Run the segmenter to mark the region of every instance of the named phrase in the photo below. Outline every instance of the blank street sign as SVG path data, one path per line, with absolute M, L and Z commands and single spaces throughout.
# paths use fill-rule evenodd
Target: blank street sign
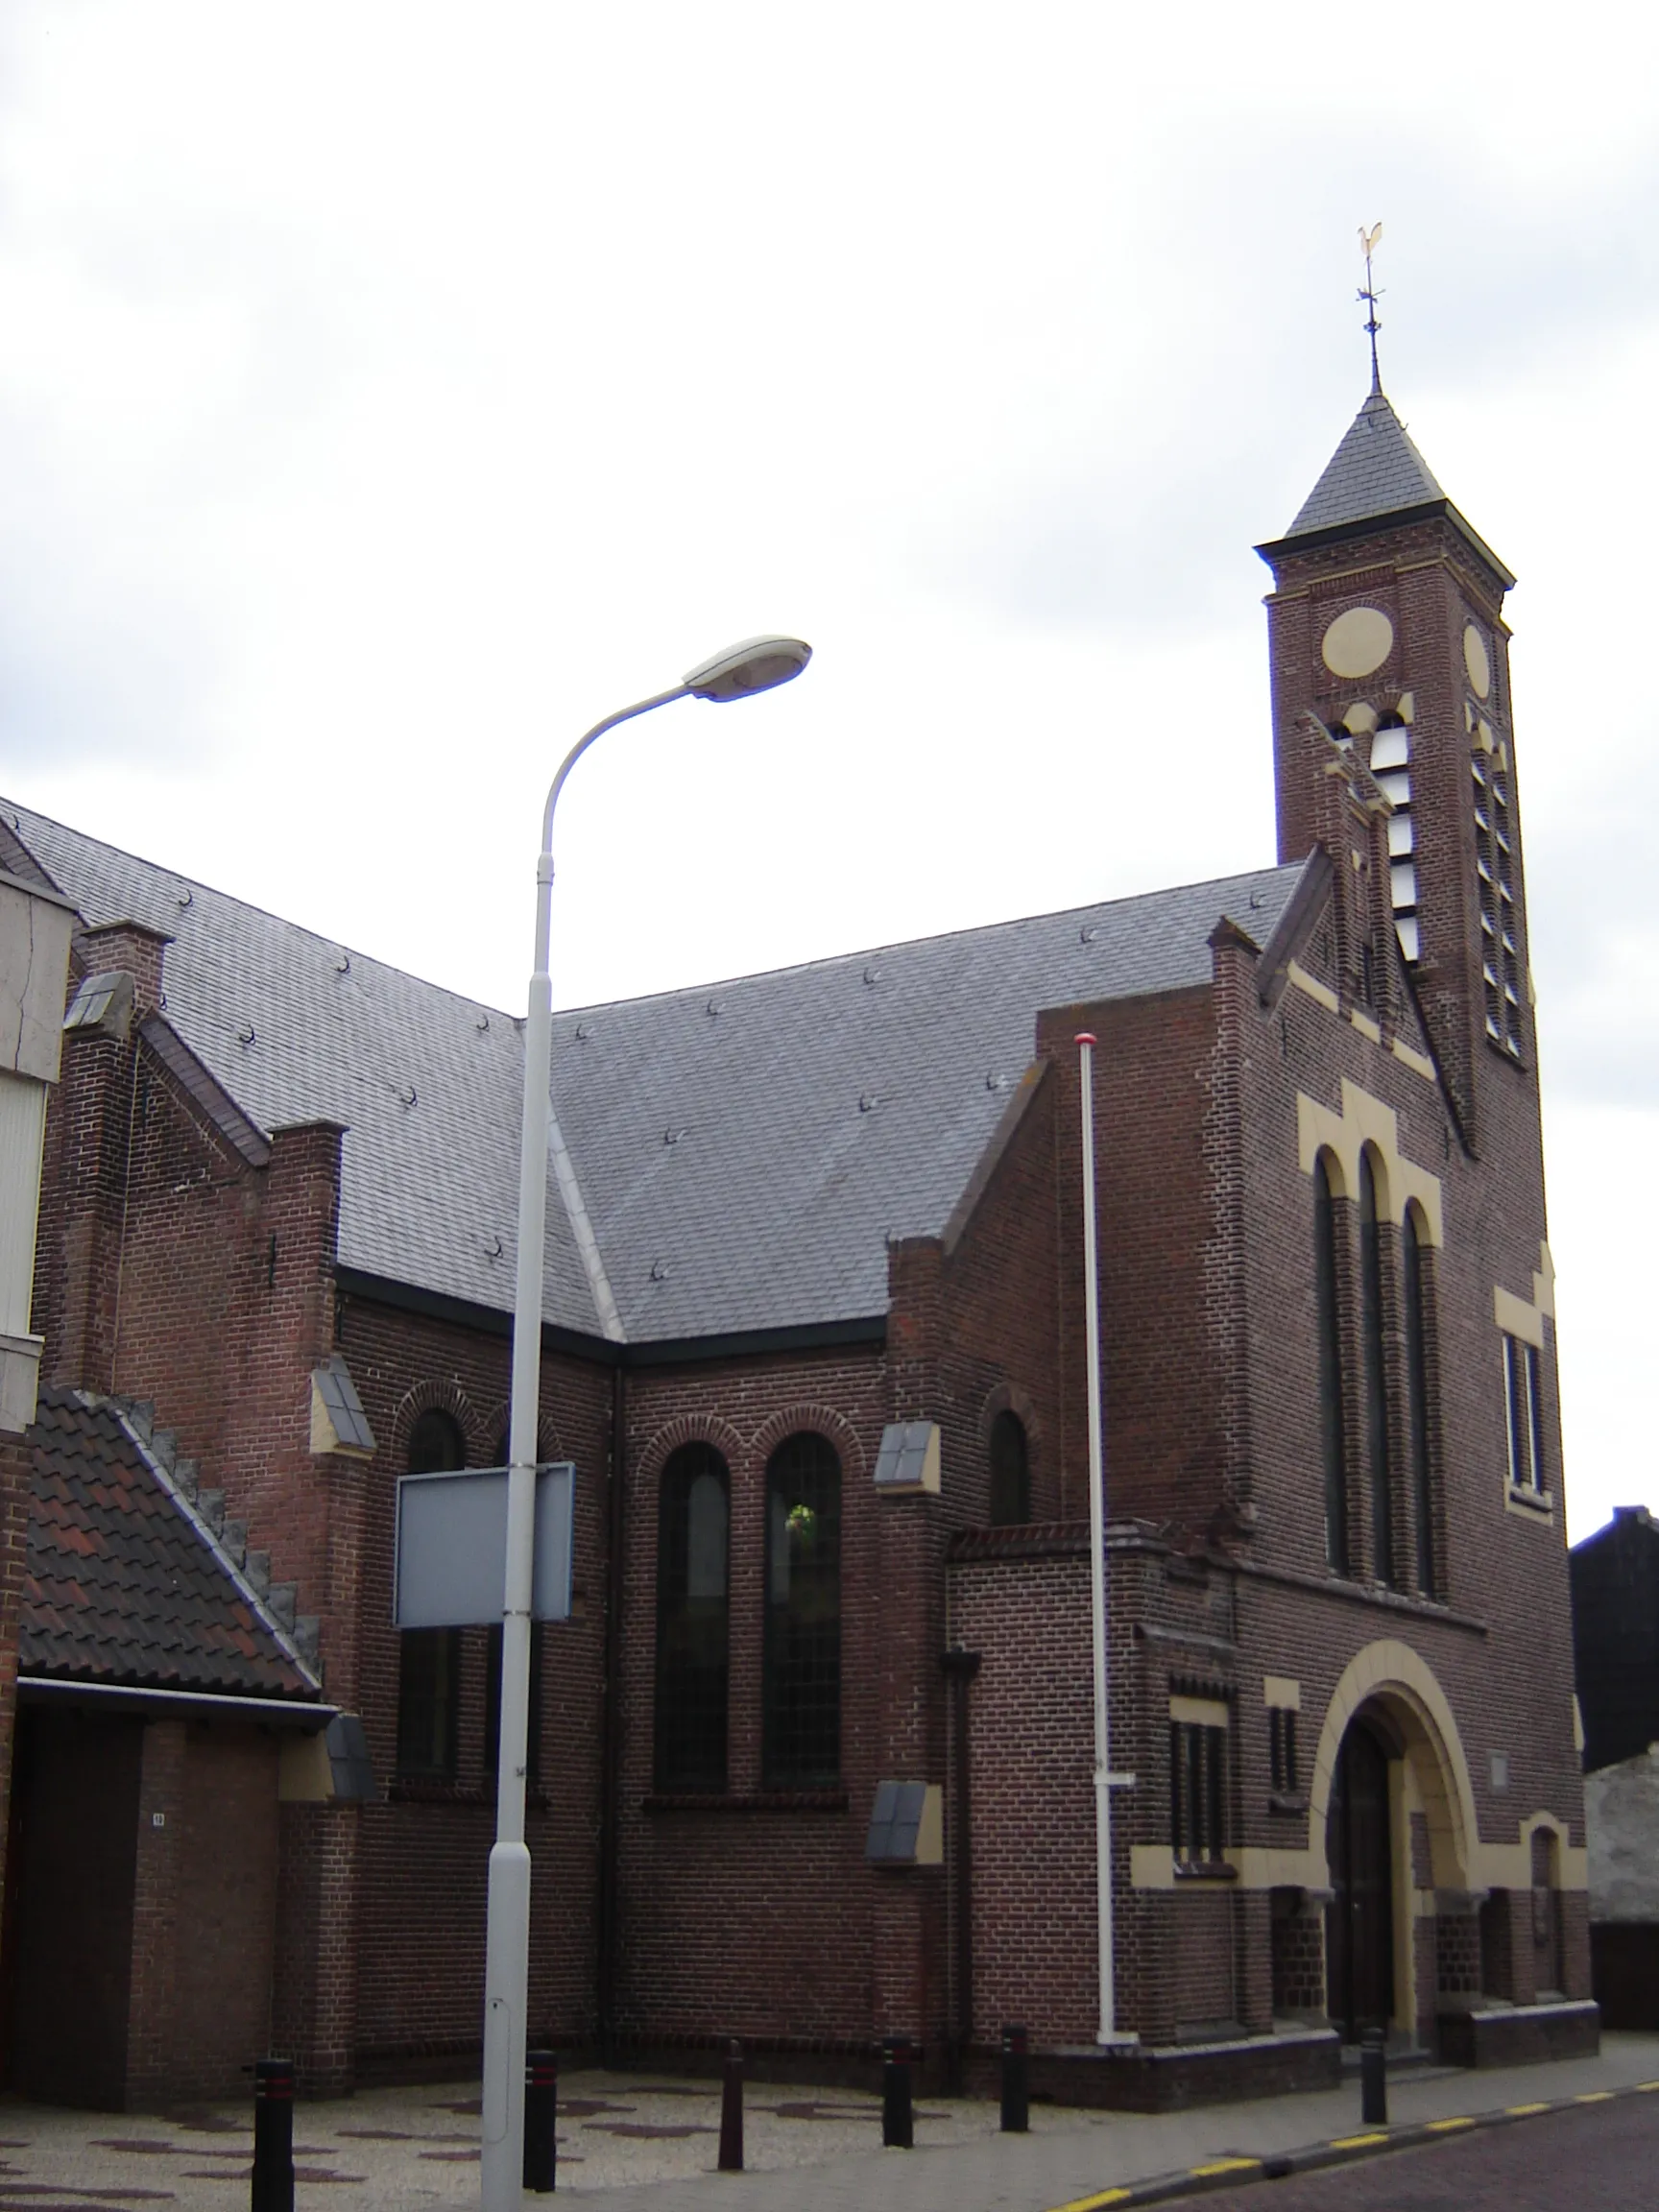
M 506 1558 L 507 1470 L 490 1469 L 410 1476 L 398 1479 L 394 1580 L 394 1620 L 399 1629 L 485 1625 L 500 1623 L 503 1612 Z M 536 1620 L 561 1622 L 570 1616 L 574 1466 L 566 1462 L 537 1467 L 532 1614 Z

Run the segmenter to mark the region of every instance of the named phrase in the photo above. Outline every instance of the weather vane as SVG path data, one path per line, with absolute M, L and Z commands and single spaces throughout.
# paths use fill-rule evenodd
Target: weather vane
M 1378 294 L 1374 285 L 1372 264 L 1373 254 L 1382 233 L 1382 225 L 1381 220 L 1368 229 L 1361 224 L 1358 234 L 1366 269 L 1366 284 L 1358 294 L 1358 300 L 1369 306 L 1369 317 L 1365 327 L 1370 339 L 1373 394 L 1381 393 L 1377 345 L 1377 333 L 1380 326 L 1376 312 Z

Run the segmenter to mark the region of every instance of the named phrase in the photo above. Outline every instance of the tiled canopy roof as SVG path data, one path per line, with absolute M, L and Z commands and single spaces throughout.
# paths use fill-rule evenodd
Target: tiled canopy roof
M 315 1700 L 319 1692 L 207 1533 L 171 1493 L 115 1410 L 62 1388 L 41 1389 L 33 1453 L 19 1666 L 25 1675 L 124 1686 Z
M 1382 391 L 1371 392 L 1286 535 L 1290 537 L 1361 521 L 1444 498 L 1444 493 Z
M 1030 1059 L 1039 1009 L 1201 985 L 1212 974 L 1208 936 L 1224 915 L 1264 945 L 1301 877 L 1293 867 L 1271 869 L 563 1015 L 554 1021 L 552 1102 L 593 1238 L 586 1266 L 557 1180 L 550 1174 L 544 1317 L 578 1332 L 657 1341 L 880 1315 L 887 1309 L 887 1237 L 941 1233 Z M 504 1311 L 512 1307 L 522 1041 L 519 1023 L 26 810 L 6 807 L 24 845 L 91 925 L 132 919 L 167 932 L 165 1021 L 263 1131 L 316 1118 L 347 1124 L 338 1248 L 342 1264 Z

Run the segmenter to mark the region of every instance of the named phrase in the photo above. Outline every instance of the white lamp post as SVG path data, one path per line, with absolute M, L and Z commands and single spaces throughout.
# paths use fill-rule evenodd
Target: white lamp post
M 549 965 L 553 820 L 559 796 L 575 762 L 599 736 L 618 724 L 684 696 L 722 702 L 770 689 L 798 676 L 810 659 L 810 647 L 796 639 L 769 636 L 745 641 L 691 670 L 679 685 L 615 712 L 590 729 L 564 758 L 547 795 L 537 876 L 535 965 L 528 992 L 513 1344 L 496 1836 L 489 1870 L 481 2179 L 483 2212 L 518 2212 L 521 2196 L 524 2072 L 527 2033 L 530 1857 L 523 1839 L 531 1632 L 535 1473 L 537 1458 L 550 1078 L 551 999 Z

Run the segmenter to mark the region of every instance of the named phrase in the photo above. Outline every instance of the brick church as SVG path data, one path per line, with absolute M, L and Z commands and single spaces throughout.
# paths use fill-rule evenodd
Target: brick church
M 1469 2064 L 1594 2046 L 1554 1341 L 1503 565 L 1442 491 L 1378 387 L 1266 563 L 1278 862 L 1211 881 L 563 1015 L 555 1021 L 541 1453 L 577 1469 L 573 1618 L 537 1632 L 529 1762 L 533 2036 L 568 2048 L 690 2062 L 733 2033 L 778 2072 L 864 2065 L 878 2037 L 911 2034 L 937 2079 L 985 2082 L 1004 2022 L 1029 2028 L 1036 2085 L 1075 2101 L 1140 2105 L 1329 2080 L 1367 2028 Z M 292 2051 L 311 2090 L 477 2063 L 498 1706 L 498 1632 L 393 1626 L 396 1479 L 504 1458 L 522 1025 L 23 808 L 4 806 L 0 869 L 75 910 L 61 1066 L 47 1116 L 33 1312 L 42 1387 L 15 1648 L 17 1742 L 0 1990 L 11 2080 L 110 2103 L 240 2091 L 245 2061 Z M 1094 1033 L 1112 1741 L 1112 2041 L 1101 2040 L 1078 1032 Z M 71 1961 L 102 1990 L 99 2080 L 38 2044 L 41 1991 Z M 194 1600 L 91 1526 L 121 1483 L 219 1592 Z M 153 2058 L 157 1959 L 177 1988 L 224 1989 L 226 2030 Z M 95 1834 L 115 1900 L 95 1930 L 77 1921 L 52 1835 Z M 97 1580 L 63 1564 L 104 1543 Z

